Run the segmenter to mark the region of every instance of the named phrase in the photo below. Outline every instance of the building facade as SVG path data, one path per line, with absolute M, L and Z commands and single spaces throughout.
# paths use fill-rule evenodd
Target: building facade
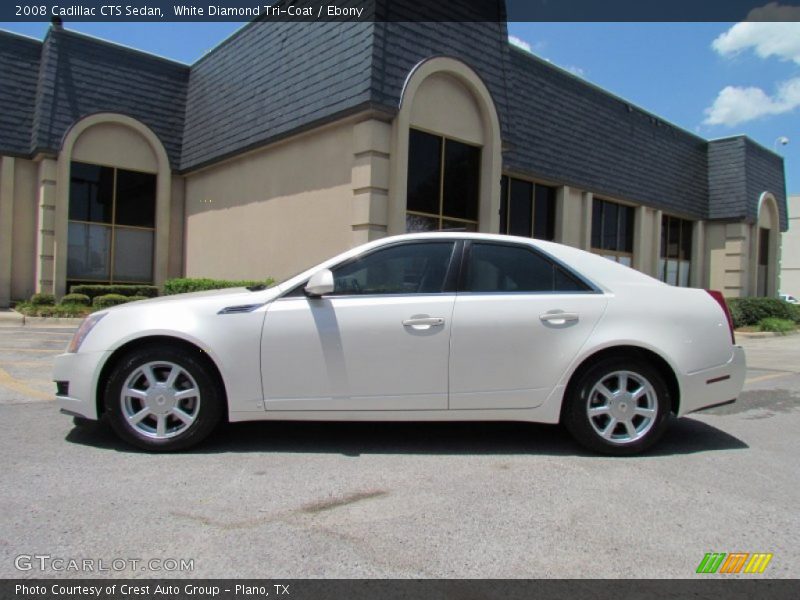
M 780 292 L 800 299 L 800 195 L 790 195 L 788 199 L 788 230 L 782 234 L 782 252 L 780 286 Z
M 160 283 L 173 276 L 280 279 L 359 243 L 407 231 L 457 229 L 540 237 L 596 252 L 673 284 L 715 288 L 729 296 L 776 295 L 782 230 L 788 227 L 783 162 L 779 156 L 743 136 L 707 141 L 509 44 L 505 22 L 459 23 L 254 23 L 248 24 L 192 65 L 185 65 L 52 26 L 43 42 L 0 32 L 0 306 L 40 291 L 63 295 L 75 282 Z

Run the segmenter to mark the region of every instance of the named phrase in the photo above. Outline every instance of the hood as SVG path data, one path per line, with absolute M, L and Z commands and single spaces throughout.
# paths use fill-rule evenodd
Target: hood
M 157 308 L 161 305 L 165 308 L 176 308 L 178 304 L 182 303 L 193 306 L 204 305 L 215 312 L 230 307 L 259 304 L 263 304 L 271 301 L 281 294 L 281 290 L 276 286 L 263 290 L 251 291 L 244 287 L 232 288 L 194 292 L 158 297 L 126 303 L 106 309 L 113 312 L 146 308 Z

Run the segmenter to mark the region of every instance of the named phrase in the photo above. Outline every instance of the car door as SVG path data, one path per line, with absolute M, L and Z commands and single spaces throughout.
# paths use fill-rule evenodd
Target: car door
M 449 344 L 456 280 L 454 256 L 460 241 L 404 241 L 383 247 L 332 268 L 335 292 L 319 298 L 308 298 L 302 288 L 272 303 L 266 314 L 262 338 L 262 379 L 266 410 L 308 410 L 321 411 L 344 410 L 422 410 L 447 408 Z
M 526 244 L 467 242 L 464 258 L 464 269 L 454 309 L 450 365 L 450 409 L 503 409 L 536 407 L 544 402 L 587 339 L 606 307 L 607 298 L 580 277 Z

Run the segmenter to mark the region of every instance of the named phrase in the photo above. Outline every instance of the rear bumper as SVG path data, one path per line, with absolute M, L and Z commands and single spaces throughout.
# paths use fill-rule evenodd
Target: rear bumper
M 53 376 L 54 381 L 67 383 L 67 389 L 66 394 L 56 394 L 57 407 L 69 415 L 80 416 L 94 420 L 98 419 L 95 391 L 101 367 L 110 353 L 106 352 L 86 352 L 84 353 L 67 353 L 59 355 L 55 358 Z
M 746 363 L 744 349 L 739 346 L 735 346 L 730 360 L 722 365 L 687 375 L 683 379 L 681 386 L 680 408 L 678 414 L 680 416 L 710 407 L 732 402 L 738 397 L 743 387 L 746 374 Z

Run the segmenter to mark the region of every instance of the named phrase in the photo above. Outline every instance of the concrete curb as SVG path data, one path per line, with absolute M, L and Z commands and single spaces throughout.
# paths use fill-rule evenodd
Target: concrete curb
M 24 316 L 11 309 L 2 309 L 0 312 L 0 326 L 19 326 L 24 324 Z
M 25 316 L 13 310 L 2 310 L 0 313 L 0 327 L 5 326 L 20 326 L 43 327 L 77 327 L 83 319 L 79 318 L 55 317 L 31 317 Z
M 798 334 L 798 331 L 788 333 L 766 332 L 752 332 L 736 331 L 735 333 L 736 337 L 740 337 L 748 339 L 759 339 L 779 337 L 793 336 Z

